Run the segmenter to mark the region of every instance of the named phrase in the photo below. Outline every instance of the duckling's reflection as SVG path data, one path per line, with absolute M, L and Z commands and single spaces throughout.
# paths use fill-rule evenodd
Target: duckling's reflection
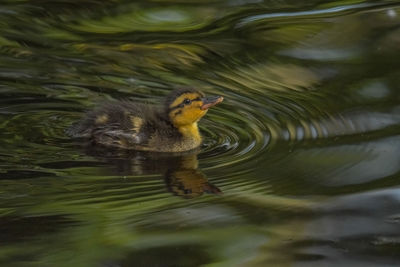
M 220 194 L 222 193 L 220 189 L 208 182 L 206 176 L 198 168 L 197 152 L 196 154 L 186 155 L 182 156 L 179 163 L 176 168 L 169 168 L 165 176 L 165 180 L 169 191 L 178 196 L 181 196 L 187 198 L 191 198 L 196 197 L 201 195 L 205 192 L 211 194 Z
M 183 153 L 162 153 L 135 151 L 128 150 L 112 149 L 106 147 L 87 145 L 85 150 L 88 155 L 93 156 L 100 159 L 104 159 L 113 167 L 115 174 L 124 176 L 131 175 L 137 175 L 163 173 L 165 178 L 166 186 L 169 191 L 175 195 L 185 198 L 192 198 L 200 196 L 204 193 L 215 194 L 222 194 L 221 190 L 209 182 L 204 174 L 199 170 L 197 157 L 199 150 L 195 151 Z

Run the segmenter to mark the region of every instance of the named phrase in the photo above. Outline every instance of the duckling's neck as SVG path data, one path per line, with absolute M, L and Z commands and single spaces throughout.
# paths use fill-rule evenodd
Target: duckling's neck
M 196 146 L 200 145 L 202 140 L 198 127 L 197 122 L 195 123 L 178 127 L 179 132 L 181 133 L 184 139 L 188 139 L 192 141 Z

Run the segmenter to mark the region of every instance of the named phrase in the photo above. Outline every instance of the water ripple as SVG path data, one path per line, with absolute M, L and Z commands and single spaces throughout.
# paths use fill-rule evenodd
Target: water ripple
M 313 10 L 289 12 L 284 12 L 264 14 L 256 15 L 247 17 L 239 21 L 235 27 L 240 28 L 252 23 L 266 20 L 279 18 L 283 19 L 295 17 L 304 17 L 313 16 L 317 15 L 325 17 L 329 14 L 341 13 L 346 12 L 355 12 L 362 9 L 372 8 L 382 6 L 387 6 L 387 4 L 369 3 L 361 3 L 357 4 L 340 6 L 330 8 Z

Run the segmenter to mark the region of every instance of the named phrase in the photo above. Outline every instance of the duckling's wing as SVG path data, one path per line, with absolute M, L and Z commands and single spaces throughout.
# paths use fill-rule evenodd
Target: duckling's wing
M 103 127 L 98 127 L 94 129 L 91 134 L 92 139 L 97 143 L 109 146 L 124 148 L 131 148 L 143 143 L 143 139 L 138 132 L 133 131 L 125 129 L 117 123 L 113 124 L 109 124 Z
M 131 120 L 133 114 L 139 117 L 143 117 L 143 105 L 135 104 L 128 102 L 107 102 L 100 106 L 100 107 L 89 112 L 78 122 L 69 127 L 66 132 L 69 136 L 77 138 L 89 138 L 95 133 L 106 133 L 107 131 L 120 130 L 121 135 L 124 132 L 128 133 L 135 130 L 134 123 L 140 123 L 139 119 Z
M 88 138 L 96 143 L 122 148 L 145 150 L 153 150 L 148 147 L 156 141 L 164 138 L 167 134 L 155 134 L 164 132 L 164 128 L 170 128 L 165 121 L 165 119 L 155 107 L 140 104 L 121 101 L 123 102 L 115 102 L 107 103 L 99 108 L 87 113 L 85 117 L 78 123 L 72 126 L 67 132 L 70 136 L 80 138 Z

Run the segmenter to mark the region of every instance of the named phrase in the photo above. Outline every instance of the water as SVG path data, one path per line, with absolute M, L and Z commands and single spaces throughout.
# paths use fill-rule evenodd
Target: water
M 0 266 L 361 266 L 397 266 L 400 262 L 400 60 L 400 3 L 396 1 L 155 1 L 144 2 L 114 1 L 10 1 L 0 5 Z M 200 151 L 178 155 L 165 155 L 103 150 L 84 146 L 66 136 L 64 131 L 88 110 L 110 99 L 127 99 L 158 104 L 171 89 L 183 85 L 199 88 L 208 94 L 224 95 L 225 101 L 211 110 L 201 122 L 204 143 Z

